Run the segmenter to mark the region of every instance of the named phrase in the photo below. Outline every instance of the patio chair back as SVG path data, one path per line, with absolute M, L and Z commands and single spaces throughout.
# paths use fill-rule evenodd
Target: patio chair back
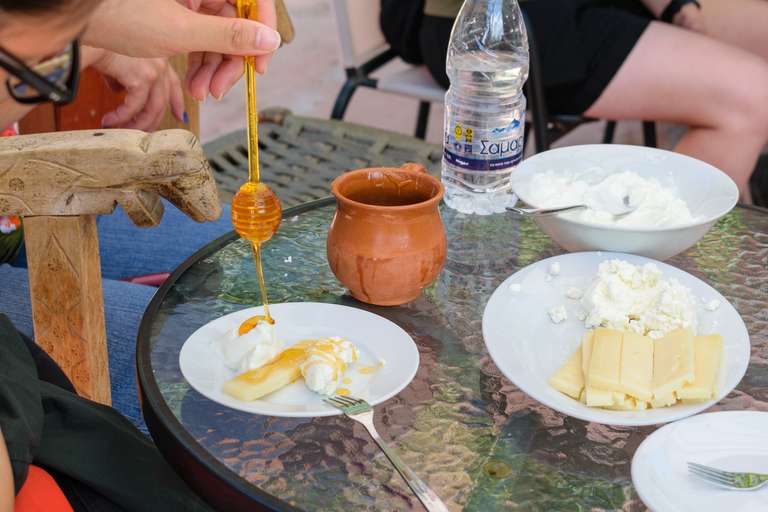
M 331 115 L 331 119 L 343 119 L 348 105 L 357 87 L 364 86 L 390 93 L 413 98 L 419 101 L 419 108 L 415 136 L 424 139 L 431 102 L 443 102 L 446 90 L 433 80 L 425 65 L 413 66 L 408 65 L 402 70 L 385 74 L 376 79 L 370 75 L 394 59 L 398 58 L 394 51 L 389 47 L 379 24 L 380 0 L 333 0 L 343 61 L 347 78 L 339 93 Z

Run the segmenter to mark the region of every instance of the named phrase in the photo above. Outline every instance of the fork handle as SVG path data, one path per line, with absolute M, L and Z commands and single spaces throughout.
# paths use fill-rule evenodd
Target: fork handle
M 374 427 L 362 423 L 375 441 L 392 463 L 395 468 L 413 491 L 424 506 L 430 512 L 448 512 L 447 507 L 401 459 L 390 448 L 380 437 Z

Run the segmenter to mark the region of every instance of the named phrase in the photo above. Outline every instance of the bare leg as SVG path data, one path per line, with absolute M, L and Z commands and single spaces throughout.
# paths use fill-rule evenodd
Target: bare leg
M 761 56 L 768 62 L 768 1 L 764 0 L 699 0 L 702 15 L 709 30 L 715 38 Z
M 768 138 L 768 62 L 756 55 L 719 41 L 664 23 L 652 22 L 601 96 L 584 114 L 590 117 L 609 119 L 643 119 L 682 124 L 691 126 L 674 150 L 702 160 L 726 172 L 737 184 L 744 200 L 749 200 L 748 179 Z

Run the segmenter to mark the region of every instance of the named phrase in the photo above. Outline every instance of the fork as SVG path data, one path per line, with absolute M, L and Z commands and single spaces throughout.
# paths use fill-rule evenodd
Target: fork
M 693 476 L 722 487 L 734 490 L 754 490 L 768 483 L 768 475 L 753 473 L 724 471 L 692 462 L 688 462 L 689 473 Z
M 389 447 L 380 437 L 373 424 L 373 409 L 365 400 L 350 396 L 341 396 L 323 399 L 323 401 L 339 409 L 347 416 L 363 425 L 406 482 L 429 512 L 449 511 L 445 505 L 423 482 Z

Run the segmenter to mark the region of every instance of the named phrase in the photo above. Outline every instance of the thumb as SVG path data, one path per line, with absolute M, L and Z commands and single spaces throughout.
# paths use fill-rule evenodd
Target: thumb
M 279 33 L 263 24 L 252 20 L 200 14 L 189 11 L 188 23 L 184 23 L 183 36 L 175 41 L 179 46 L 178 53 L 187 53 L 197 51 L 236 55 L 261 55 L 273 52 L 280 46 L 281 38 Z

